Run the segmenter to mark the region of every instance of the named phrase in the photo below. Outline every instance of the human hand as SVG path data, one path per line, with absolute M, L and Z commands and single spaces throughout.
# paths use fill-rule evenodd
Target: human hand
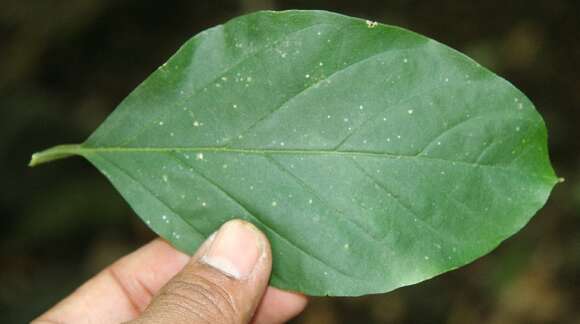
M 272 258 L 269 242 L 265 236 L 251 224 L 236 219 L 225 224 L 201 246 L 192 258 L 176 250 L 159 238 L 119 260 L 88 281 L 72 294 L 37 319 L 32 323 L 117 323 L 129 321 L 134 324 L 141 323 L 249 323 L 282 323 L 292 318 L 305 308 L 307 301 L 305 296 L 267 286 L 270 274 Z

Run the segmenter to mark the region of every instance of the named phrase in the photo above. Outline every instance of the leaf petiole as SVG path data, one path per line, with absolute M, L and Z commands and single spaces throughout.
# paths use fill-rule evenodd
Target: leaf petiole
M 63 159 L 75 155 L 79 155 L 82 150 L 82 146 L 79 144 L 67 144 L 63 145 L 59 145 L 43 151 L 33 154 L 28 166 L 33 167 L 45 163 L 60 159 Z

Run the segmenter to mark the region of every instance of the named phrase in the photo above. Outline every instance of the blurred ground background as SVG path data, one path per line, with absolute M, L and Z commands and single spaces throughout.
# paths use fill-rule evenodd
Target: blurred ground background
M 243 13 L 261 9 L 313 8 L 325 9 L 406 27 L 436 39 L 468 54 L 512 82 L 529 96 L 546 119 L 549 130 L 552 160 L 559 175 L 566 178 L 566 182 L 558 186 L 547 205 L 522 232 L 507 241 L 491 254 L 466 267 L 421 284 L 386 294 L 359 298 L 317 298 L 294 323 L 492 323 L 580 323 L 580 46 L 580 2 L 571 0 L 518 1 L 406 0 L 377 1 L 287 0 L 175 1 L 160 2 L 101 0 L 3 0 L 0 5 L 0 235 L 0 323 L 22 323 L 30 320 L 113 260 L 150 240 L 152 236 L 106 180 L 82 159 L 72 159 L 32 169 L 26 167 L 31 152 L 56 144 L 80 142 L 89 135 L 130 91 L 190 37 L 202 30 Z

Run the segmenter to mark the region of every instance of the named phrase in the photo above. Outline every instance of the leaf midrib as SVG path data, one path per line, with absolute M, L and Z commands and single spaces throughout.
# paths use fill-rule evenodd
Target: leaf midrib
M 219 147 L 111 147 L 88 147 L 81 144 L 69 144 L 67 145 L 60 145 L 34 155 L 30 165 L 35 165 L 73 155 L 78 155 L 86 157 L 87 155 L 103 153 L 225 153 L 242 154 L 261 155 L 265 156 L 272 155 L 308 155 L 335 156 L 352 158 L 361 157 L 370 157 L 375 158 L 421 160 L 450 163 L 473 167 L 480 167 L 498 169 L 524 175 L 528 177 L 531 176 L 551 181 L 556 179 L 546 175 L 526 173 L 516 167 L 510 167 L 509 165 L 487 164 L 428 156 L 420 153 L 413 155 L 398 154 L 374 151 L 348 151 L 329 149 L 330 150 L 318 149 L 268 149 Z

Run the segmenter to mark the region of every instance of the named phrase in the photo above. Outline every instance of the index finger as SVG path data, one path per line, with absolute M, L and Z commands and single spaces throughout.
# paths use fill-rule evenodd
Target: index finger
M 80 287 L 73 293 L 37 319 L 36 323 L 48 322 L 67 323 L 83 323 L 88 322 L 115 323 L 127 321 L 136 318 L 146 307 L 156 292 L 187 264 L 190 257 L 178 251 L 161 239 L 156 239 L 132 253 L 124 257 L 105 269 Z

